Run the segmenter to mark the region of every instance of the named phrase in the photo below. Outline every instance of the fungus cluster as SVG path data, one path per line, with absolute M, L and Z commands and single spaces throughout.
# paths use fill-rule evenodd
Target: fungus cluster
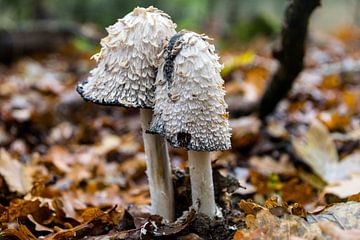
M 91 71 L 88 79 L 78 85 L 77 90 L 85 100 L 100 104 L 139 108 L 141 118 L 152 208 L 152 212 L 172 221 L 174 216 L 174 201 L 170 162 L 167 149 L 166 140 L 173 146 L 185 148 L 188 152 L 193 207 L 202 213 L 214 218 L 216 211 L 212 174 L 210 152 L 231 149 L 230 137 L 231 135 L 228 120 L 227 105 L 224 100 L 225 92 L 223 86 L 224 82 L 220 75 L 221 67 L 213 45 L 209 44 L 207 36 L 185 31 L 175 32 L 175 25 L 167 14 L 153 7 L 146 8 L 137 8 L 115 24 L 107 28 L 109 35 L 101 41 L 102 49 L 94 57 L 98 65 Z

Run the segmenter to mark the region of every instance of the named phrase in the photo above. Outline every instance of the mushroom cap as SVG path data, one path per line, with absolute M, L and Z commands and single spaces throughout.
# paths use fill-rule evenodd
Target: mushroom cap
M 102 50 L 91 58 L 97 61 L 97 66 L 91 71 L 88 79 L 77 85 L 77 91 L 85 100 L 99 104 L 108 105 L 118 105 L 126 107 L 141 108 L 152 108 L 154 103 L 154 96 L 156 72 L 159 65 L 159 54 L 163 49 L 170 37 L 176 33 L 175 29 L 176 25 L 172 21 L 168 15 L 154 7 L 144 8 L 137 7 L 123 18 L 107 28 L 108 36 L 101 40 Z
M 220 75 L 222 67 L 218 61 L 219 57 L 215 53 L 214 45 L 207 43 L 208 37 L 191 32 L 180 32 L 171 39 L 168 46 L 164 52 L 164 59 L 159 68 L 155 84 L 156 85 L 154 115 L 148 131 L 150 133 L 155 133 L 163 135 L 173 147 L 182 147 L 188 150 L 199 151 L 211 151 L 226 150 L 232 147 L 230 140 L 231 134 L 228 119 L 227 105 L 224 100 L 225 92 L 223 86 L 224 82 Z

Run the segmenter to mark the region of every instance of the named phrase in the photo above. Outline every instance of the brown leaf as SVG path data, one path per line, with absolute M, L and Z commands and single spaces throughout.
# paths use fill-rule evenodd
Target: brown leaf
M 233 148 L 244 148 L 252 146 L 258 140 L 259 136 L 260 124 L 261 126 L 260 120 L 255 117 L 251 116 L 249 117 L 244 117 L 234 120 L 230 120 L 229 124 L 232 129 L 232 135 L 231 139 Z
M 4 223 L 9 221 L 9 213 L 7 208 L 0 204 L 0 223 Z
M 260 205 L 257 204 L 249 200 L 250 201 L 241 200 L 238 204 L 239 208 L 247 214 L 252 214 L 254 215 L 261 210 L 262 210 L 266 209 Z
M 12 158 L 8 152 L 4 149 L 0 149 L 0 173 L 4 178 L 11 192 L 12 191 L 17 192 L 21 194 L 25 194 L 31 190 L 32 186 L 32 179 L 31 174 L 27 168 L 22 164 L 18 161 Z
M 308 183 L 300 181 L 299 177 L 294 177 L 288 181 L 283 183 L 283 186 L 281 190 L 282 192 L 282 197 L 283 201 L 288 202 L 294 202 L 302 204 L 306 204 L 312 202 L 310 201 L 314 201 L 316 197 L 316 193 L 313 189 Z
M 252 219 L 251 224 L 248 225 L 249 229 L 239 230 L 236 233 L 233 239 L 237 240 L 244 239 L 248 240 L 263 239 L 306 239 L 310 240 L 317 239 L 317 237 L 321 237 L 321 232 L 319 228 L 315 225 L 308 224 L 305 220 L 299 217 L 291 215 L 286 214 L 281 217 L 277 217 L 272 214 L 267 210 L 262 210 L 257 213 L 255 218 Z
M 353 201 L 360 202 L 360 191 L 359 193 L 352 195 L 350 197 L 349 196 L 347 200 L 349 201 Z
M 18 228 L 20 229 L 6 229 L 1 231 L 0 234 L 0 239 L 4 239 L 5 240 L 10 239 L 25 240 L 34 240 L 38 239 L 25 227 L 27 226 L 21 225 L 23 226 Z
M 83 220 L 86 222 L 70 229 L 62 229 L 55 234 L 45 239 L 48 240 L 74 239 L 80 239 L 86 236 L 93 236 L 105 234 L 115 227 L 120 221 L 123 216 L 123 211 L 118 211 L 115 207 L 105 212 L 99 209 L 95 208 L 90 208 L 85 211 L 82 216 Z
M 100 218 L 105 216 L 105 213 L 101 210 L 99 208 L 91 207 L 93 208 L 88 208 L 82 213 L 81 218 L 83 222 L 89 222 L 94 219 L 96 218 Z
M 30 221 L 35 224 L 35 230 L 37 231 L 41 231 L 54 232 L 54 230 L 43 225 L 39 223 L 35 220 L 31 214 L 30 214 L 27 216 Z
M 154 235 L 157 236 L 169 236 L 178 233 L 183 230 L 193 222 L 195 218 L 195 213 L 196 213 L 194 209 L 190 209 L 189 211 L 185 211 L 184 214 L 173 223 L 165 224 L 154 229 Z
M 24 217 L 35 212 L 39 210 L 40 204 L 39 200 L 35 201 L 19 199 L 13 199 L 10 203 L 10 205 L 8 209 L 9 215 L 9 220 L 12 221 L 19 217 Z
M 314 121 L 310 127 L 304 135 L 303 139 L 299 138 L 294 138 L 291 140 L 296 152 L 301 158 L 307 164 L 321 177 L 327 182 L 329 183 L 341 180 L 347 179 L 351 174 L 360 172 L 360 158 L 358 152 L 348 156 L 340 162 L 339 157 L 334 143 L 326 127 L 318 121 Z M 355 194 L 356 192 L 351 193 Z
M 274 160 L 271 156 L 266 156 L 262 157 L 256 156 L 251 157 L 250 162 L 250 166 L 255 170 L 260 173 L 264 175 L 269 175 L 273 173 L 278 174 L 290 175 L 294 175 L 296 172 L 296 170 L 292 163 L 289 161 L 289 157 L 286 155 L 282 155 L 284 156 L 281 156 L 279 161 Z

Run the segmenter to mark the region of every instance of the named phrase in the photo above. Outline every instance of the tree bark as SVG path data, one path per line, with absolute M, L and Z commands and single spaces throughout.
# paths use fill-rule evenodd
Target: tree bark
M 285 97 L 292 87 L 294 81 L 303 68 L 303 60 L 305 53 L 305 45 L 307 34 L 308 23 L 311 15 L 315 8 L 321 4 L 321 0 L 289 0 L 285 13 L 285 17 L 282 28 L 280 48 L 273 51 L 273 56 L 279 61 L 280 66 L 267 87 L 261 100 L 259 106 L 259 116 L 263 121 L 266 117 L 266 116 L 273 112 L 279 102 Z

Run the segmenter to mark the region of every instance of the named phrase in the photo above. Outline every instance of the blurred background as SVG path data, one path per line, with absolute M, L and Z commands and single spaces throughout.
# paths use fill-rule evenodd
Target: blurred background
M 259 35 L 272 36 L 279 32 L 284 9 L 286 5 L 286 0 L 269 0 L 265 1 L 257 0 L 248 1 L 234 0 L 224 0 L 220 1 L 210 0 L 175 0 L 171 1 L 161 0 L 93 0 L 84 1 L 80 0 L 0 0 L 0 27 L 7 29 L 21 26 L 25 27 L 28 22 L 35 19 L 57 19 L 64 23 L 79 23 L 94 24 L 102 31 L 107 26 L 114 23 L 117 19 L 122 17 L 138 5 L 144 7 L 152 5 L 161 9 L 169 14 L 178 25 L 179 30 L 184 28 L 201 32 L 205 32 L 212 37 L 217 37 L 220 42 L 226 44 L 235 40 L 246 42 Z M 324 0 L 321 10 L 316 11 L 311 24 L 313 29 L 320 29 L 326 31 L 332 31 L 342 25 L 360 25 L 360 0 Z

